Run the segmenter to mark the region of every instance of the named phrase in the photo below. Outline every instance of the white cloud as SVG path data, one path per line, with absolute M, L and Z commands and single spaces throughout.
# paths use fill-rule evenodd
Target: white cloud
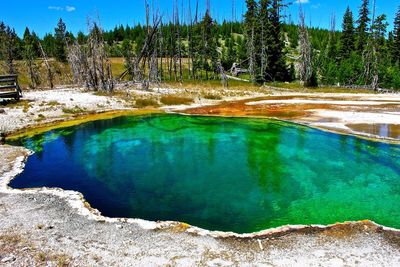
M 309 3 L 309 0 L 296 0 L 295 3 L 298 4 L 304 4 Z
M 77 9 L 73 6 L 66 6 L 65 9 L 67 12 L 72 12 L 76 10 Z
M 49 6 L 48 9 L 51 10 L 55 10 L 59 11 L 63 10 L 63 7 L 57 6 Z
M 68 12 L 72 12 L 76 10 L 77 9 L 73 6 L 68 6 L 68 5 L 64 7 L 58 6 L 48 6 L 48 8 L 49 10 L 64 11 L 64 10 Z
M 321 7 L 321 4 L 319 3 L 317 4 L 315 4 L 311 6 L 312 8 L 317 9 Z

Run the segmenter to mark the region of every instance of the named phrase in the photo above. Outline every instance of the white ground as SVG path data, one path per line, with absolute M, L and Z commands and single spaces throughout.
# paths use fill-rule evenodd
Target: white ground
M 309 117 L 297 118 L 294 121 L 305 123 L 308 125 L 326 129 L 342 131 L 350 133 L 372 137 L 391 139 L 386 137 L 376 136 L 372 134 L 357 132 L 349 128 L 347 124 L 385 124 L 400 125 L 400 94 L 387 94 L 383 95 L 367 94 L 296 94 L 295 99 L 272 99 L 257 101 L 251 101 L 246 103 L 246 105 L 253 106 L 278 105 L 287 105 L 308 104 L 317 105 L 321 104 L 334 106 L 335 110 L 327 109 L 315 109 L 307 110 L 312 113 Z
M 0 146 L 0 265 L 11 266 L 56 266 L 66 262 L 73 266 L 156 266 L 160 265 L 181 266 L 400 266 L 400 234 L 366 222 L 328 227 L 300 228 L 303 230 L 296 230 L 290 227 L 279 229 L 280 234 L 269 231 L 259 235 L 237 236 L 229 234 L 212 233 L 177 223 L 159 223 L 136 220 L 109 220 L 101 216 L 95 211 L 88 209 L 79 193 L 58 190 L 42 189 L 27 191 L 9 190 L 6 185 L 10 179 L 23 169 L 23 160 L 27 155 L 27 151 L 21 148 Z M 29 109 L 24 111 L 23 107 L 0 107 L 0 131 L 8 132 L 35 124 L 72 116 L 65 117 L 65 109 L 81 109 L 82 113 L 108 110 L 132 108 L 132 103 L 124 97 L 101 96 L 75 89 L 58 89 L 50 91 L 27 92 L 24 99 L 29 100 Z M 316 101 L 337 101 L 330 104 L 347 106 L 342 110 L 313 110 L 313 117 L 335 119 L 337 130 L 349 123 L 367 122 L 378 123 L 400 123 L 399 111 L 382 112 L 378 113 L 355 110 L 345 110 L 355 104 L 348 105 L 339 103 L 345 100 L 324 99 L 332 96 L 350 98 L 350 101 L 364 101 L 360 106 L 369 108 L 367 101 L 374 103 L 371 107 L 381 106 L 376 102 L 400 102 L 400 95 L 391 95 L 303 94 L 291 104 L 310 96 L 316 97 Z M 147 92 L 132 90 L 126 92 L 126 98 L 130 99 L 144 94 L 154 96 L 178 92 L 173 89 L 160 89 Z M 260 96 L 260 93 L 250 92 L 246 95 L 227 94 L 226 99 Z M 194 105 L 204 105 L 219 102 L 202 99 L 199 94 Z M 311 118 L 308 122 L 327 126 L 330 122 L 325 123 Z M 281 104 L 268 102 L 261 105 Z M 196 97 L 196 91 L 188 93 Z M 189 90 L 179 89 L 185 93 Z M 166 107 L 170 109 L 183 107 Z M 281 96 L 283 92 L 275 92 Z

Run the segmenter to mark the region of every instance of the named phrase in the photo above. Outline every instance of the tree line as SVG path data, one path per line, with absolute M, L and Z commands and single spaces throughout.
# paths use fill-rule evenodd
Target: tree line
M 372 4 L 367 0 L 360 0 L 360 6 L 356 16 L 348 7 L 342 20 L 341 31 L 336 31 L 336 18 L 332 16 L 330 29 L 320 29 L 306 26 L 304 12 L 299 8 L 299 24 L 283 23 L 282 10 L 286 7 L 281 0 L 246 0 L 246 10 L 242 21 L 224 21 L 220 23 L 213 19 L 209 8 L 200 13 L 198 4 L 193 9 L 189 6 L 184 18 L 176 3 L 171 19 L 166 20 L 159 12 L 152 10 L 146 2 L 146 22 L 135 26 L 121 25 L 105 32 L 96 22 L 89 23 L 88 33 L 79 32 L 75 34 L 69 32 L 64 22 L 60 19 L 53 33 L 48 33 L 42 38 L 27 27 L 21 39 L 10 26 L 0 23 L 0 60 L 7 73 L 16 73 L 15 60 L 23 60 L 28 69 L 31 87 L 37 87 L 41 82 L 38 73 L 38 58 L 43 59 L 47 70 L 47 79 L 50 86 L 55 75 L 49 62 L 53 58 L 60 62 L 69 63 L 74 81 L 96 90 L 112 90 L 115 77 L 112 76 L 109 57 L 124 57 L 126 71 L 117 79 L 128 79 L 143 83 L 146 89 L 151 82 L 220 79 L 224 84 L 228 83 L 229 76 L 244 72 L 243 77 L 254 83 L 263 84 L 267 82 L 300 80 L 305 86 L 332 85 L 351 86 L 367 86 L 376 90 L 378 87 L 400 89 L 400 10 L 396 13 L 393 31 L 388 32 L 388 24 L 386 14 L 375 14 L 375 0 Z M 240 72 L 233 72 L 235 68 L 240 68 Z

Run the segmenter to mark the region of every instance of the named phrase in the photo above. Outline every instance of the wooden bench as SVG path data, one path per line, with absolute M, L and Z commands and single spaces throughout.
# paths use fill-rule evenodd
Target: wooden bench
M 18 83 L 18 75 L 0 75 L 0 98 L 13 98 L 17 100 L 19 100 L 22 95 L 22 91 Z

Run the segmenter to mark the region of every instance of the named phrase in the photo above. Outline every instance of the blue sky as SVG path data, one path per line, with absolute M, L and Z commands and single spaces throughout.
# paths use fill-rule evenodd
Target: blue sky
M 143 22 L 145 15 L 144 0 L 115 0 L 111 1 L 101 0 L 16 0 L 12 1 L 4 1 L 0 10 L 0 20 L 6 21 L 5 23 L 14 27 L 18 34 L 22 34 L 27 25 L 41 36 L 48 32 L 52 32 L 60 16 L 66 22 L 68 30 L 75 32 L 81 30 L 86 31 L 87 17 L 96 18 L 99 16 L 102 26 L 106 29 L 112 28 L 116 25 L 123 24 L 128 24 L 132 25 L 138 22 Z M 306 14 L 307 23 L 313 26 L 328 28 L 331 14 L 336 14 L 337 28 L 340 29 L 343 14 L 348 4 L 356 14 L 361 0 L 346 1 L 342 0 L 292 0 L 292 2 L 303 2 L 302 6 Z M 232 0 L 210 0 L 212 16 L 220 20 L 232 18 Z M 377 0 L 377 14 L 386 13 L 392 29 L 394 15 L 397 9 L 400 4 L 400 0 Z M 153 1 L 155 6 L 159 6 L 160 11 L 166 19 L 172 13 L 173 3 L 177 0 L 147 0 L 151 4 Z M 293 3 L 285 12 L 287 17 L 291 16 L 292 20 L 297 23 L 299 3 Z M 236 15 L 238 19 L 245 9 L 245 0 L 234 0 L 236 4 Z M 201 10 L 204 10 L 206 0 L 199 0 Z M 181 1 L 184 1 L 184 6 L 187 6 L 188 0 L 178 0 L 181 6 Z M 194 10 L 196 0 L 190 0 L 192 3 L 192 10 Z

